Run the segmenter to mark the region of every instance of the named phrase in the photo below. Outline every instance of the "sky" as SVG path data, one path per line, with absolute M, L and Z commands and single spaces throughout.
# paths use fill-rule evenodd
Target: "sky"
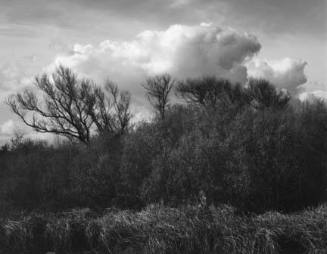
M 24 128 L 28 136 L 36 135 L 22 126 L 4 102 L 8 96 L 32 85 L 34 77 L 45 72 L 51 73 L 57 65 L 62 64 L 72 68 L 79 76 L 93 78 L 99 85 L 108 78 L 117 83 L 121 88 L 132 92 L 136 117 L 142 117 L 148 109 L 141 85 L 147 76 L 168 72 L 178 79 L 208 75 L 214 75 L 244 84 L 249 77 L 265 78 L 272 82 L 279 88 L 285 88 L 296 97 L 305 98 L 312 95 L 327 98 L 327 0 L 140 0 L 55 0 L 0 0 L 0 143 L 9 139 L 16 130 Z

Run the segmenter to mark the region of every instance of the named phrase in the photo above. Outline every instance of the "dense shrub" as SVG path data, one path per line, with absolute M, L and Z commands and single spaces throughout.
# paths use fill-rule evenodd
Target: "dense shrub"
M 109 137 L 101 137 L 101 142 L 96 140 L 88 147 L 81 146 L 77 144 L 63 144 L 57 147 L 46 145 L 39 145 L 27 140 L 23 140 L 20 148 L 10 150 L 0 155 L 0 160 L 2 163 L 0 181 L 0 191 L 1 205 L 7 204 L 3 211 L 11 207 L 17 210 L 32 210 L 39 209 L 52 211 L 55 210 L 60 210 L 71 207 L 107 207 L 111 205 L 111 200 L 117 196 L 117 189 L 120 182 L 119 174 L 121 150 L 120 143 L 120 138 Z
M 173 145 L 165 135 L 161 138 L 163 146 L 162 151 L 151 158 L 151 172 L 146 179 L 141 193 L 146 203 L 162 200 L 170 204 L 186 203 L 193 199 L 200 191 L 204 191 L 209 201 L 216 203 L 230 203 L 243 209 L 260 212 L 272 209 L 290 211 L 323 202 L 327 183 L 326 178 L 327 171 L 324 153 L 326 149 L 326 106 L 319 102 L 311 104 L 303 104 L 295 109 L 291 107 L 280 109 L 269 108 L 261 110 L 245 107 L 235 112 L 232 104 L 230 110 L 193 108 L 199 112 L 192 119 L 193 125 L 189 128 L 185 128 L 181 135 L 175 137 Z M 166 131 L 172 130 L 167 126 Z
M 174 206 L 193 203 L 201 192 L 205 193 L 208 202 L 215 204 L 227 203 L 245 211 L 264 212 L 268 210 L 291 211 L 318 204 L 326 200 L 327 172 L 326 154 L 327 150 L 327 108 L 324 102 L 301 102 L 290 98 L 288 94 L 277 90 L 268 82 L 261 80 L 250 80 L 247 88 L 232 84 L 228 81 L 210 77 L 186 81 L 179 84 L 177 91 L 186 101 L 165 106 L 164 117 L 155 117 L 150 122 L 139 123 L 127 133 L 104 133 L 94 136 L 88 145 L 69 143 L 53 146 L 24 139 L 18 137 L 0 149 L 0 211 L 3 215 L 24 210 L 44 210 L 51 211 L 77 207 L 90 207 L 96 209 L 114 207 L 139 209 L 152 202 Z
M 96 253 L 146 253 L 150 254 L 161 253 L 200 253 L 204 254 L 215 253 L 230 254 L 245 253 L 272 254 L 295 253 L 299 254 L 312 253 L 324 253 L 327 247 L 327 226 L 325 222 L 327 218 L 327 209 L 323 206 L 296 214 L 286 215 L 275 212 L 266 213 L 262 215 L 249 217 L 238 215 L 233 207 L 225 206 L 217 207 L 204 205 L 183 207 L 178 209 L 152 205 L 138 212 L 124 211 L 110 211 L 100 216 L 95 216 L 88 210 L 76 210 L 69 213 L 43 216 L 38 215 L 30 216 L 14 220 L 5 220 L 0 227 L 0 252 L 13 254 L 30 253 L 36 254 L 51 251 L 58 253 L 81 253 L 89 251 Z

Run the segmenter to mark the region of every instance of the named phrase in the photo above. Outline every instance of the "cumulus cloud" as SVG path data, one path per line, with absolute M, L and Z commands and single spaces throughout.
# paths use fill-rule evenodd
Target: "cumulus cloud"
M 141 84 L 147 76 L 163 73 L 169 73 L 174 77 L 178 79 L 197 77 L 207 75 L 214 75 L 218 77 L 245 84 L 249 77 L 262 78 L 267 79 L 280 88 L 285 88 L 294 94 L 304 90 L 298 88 L 307 81 L 304 71 L 307 62 L 286 58 L 275 61 L 258 59 L 257 55 L 261 48 L 261 44 L 255 36 L 228 28 L 217 27 L 209 23 L 203 23 L 197 26 L 173 25 L 162 31 L 145 31 L 137 35 L 133 40 L 123 41 L 106 40 L 97 45 L 86 44 L 88 45 L 75 44 L 72 49 L 65 53 L 57 56 L 52 63 L 44 71 L 53 72 L 55 67 L 61 64 L 71 68 L 79 75 L 93 79 L 100 84 L 107 78 L 118 83 L 121 89 L 129 90 L 133 95 L 134 101 L 135 121 L 151 117 L 145 102 L 144 92 Z M 17 65 L 1 65 L 0 73 L 1 88 L 6 91 L 12 91 L 31 82 L 32 78 L 27 78 Z M 0 126 L 0 137 L 12 135 L 17 122 L 10 120 Z M 184 4 L 189 1 L 177 1 L 177 3 Z M 27 135 L 36 135 L 31 133 L 29 128 Z M 306 93 L 313 91 L 309 89 Z
M 308 81 L 304 72 L 305 68 L 307 64 L 305 61 L 292 59 L 288 58 L 285 58 L 280 60 L 274 61 L 255 59 L 248 63 L 248 73 L 250 77 L 267 79 L 279 88 L 283 88 L 287 89 L 290 93 L 294 94 L 298 94 L 300 85 L 301 85 Z
M 287 58 L 273 61 L 260 59 L 256 56 L 261 48 L 261 44 L 255 36 L 228 28 L 222 28 L 207 23 L 196 26 L 174 25 L 163 31 L 145 31 L 137 35 L 135 39 L 130 41 L 118 41 L 106 40 L 96 46 L 75 44 L 71 52 L 57 57 L 51 68 L 60 64 L 71 67 L 77 72 L 101 82 L 108 77 L 120 84 L 122 88 L 131 91 L 136 99 L 143 99 L 140 84 L 146 76 L 168 72 L 176 78 L 181 79 L 188 77 L 197 77 L 205 75 L 213 75 L 231 80 L 233 82 L 245 83 L 249 77 L 267 79 L 280 88 L 284 88 L 293 94 L 298 94 L 298 87 L 307 81 L 304 71 L 306 65 L 305 61 Z
M 299 95 L 299 99 L 303 101 L 305 100 L 310 101 L 311 101 L 318 98 L 319 99 L 321 99 L 327 101 L 327 85 L 319 82 L 309 82 L 305 84 L 301 86 L 300 85 L 299 91 L 300 89 Z
M 135 39 L 131 41 L 114 41 L 110 40 L 104 41 L 97 46 L 75 44 L 73 49 L 69 54 L 58 56 L 51 67 L 61 64 L 71 67 L 77 72 L 100 81 L 108 77 L 113 80 L 118 82 L 122 87 L 131 91 L 136 95 L 140 94 L 142 89 L 139 84 L 143 81 L 146 76 L 167 72 L 177 78 L 196 77 L 204 75 L 215 75 L 222 78 L 227 78 L 235 82 L 239 82 L 244 83 L 247 78 L 247 69 L 244 64 L 260 51 L 261 45 L 255 36 L 245 33 L 239 32 L 229 28 L 222 28 L 203 23 L 197 26 L 174 25 L 163 31 L 145 31 L 137 35 Z
M 327 91 L 319 90 L 316 91 L 306 92 L 299 94 L 299 99 L 302 101 L 312 101 L 316 99 L 320 99 L 327 102 Z
M 261 59 L 257 56 L 261 48 L 261 44 L 255 36 L 228 28 L 217 27 L 209 23 L 203 23 L 197 26 L 173 25 L 162 31 L 147 30 L 140 33 L 133 40 L 125 41 L 106 40 L 95 46 L 90 44 L 86 45 L 75 44 L 71 51 L 56 57 L 54 61 L 47 69 L 51 71 L 60 64 L 70 67 L 79 74 L 93 79 L 100 83 L 107 78 L 118 83 L 122 89 L 129 90 L 133 95 L 136 111 L 141 111 L 146 115 L 143 90 L 140 85 L 147 76 L 163 73 L 169 73 L 177 79 L 192 78 L 207 75 L 212 75 L 243 84 L 251 77 L 267 79 L 279 88 L 287 89 L 292 95 L 299 95 L 301 91 L 300 86 L 306 83 L 307 79 L 304 71 L 307 63 L 301 60 L 286 58 L 274 61 Z

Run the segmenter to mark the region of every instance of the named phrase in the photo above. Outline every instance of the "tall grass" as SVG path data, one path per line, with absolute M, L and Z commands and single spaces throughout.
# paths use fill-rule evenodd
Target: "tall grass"
M 130 253 L 163 254 L 174 253 L 201 254 L 224 253 L 228 254 L 245 253 L 258 254 L 327 253 L 327 206 L 323 206 L 296 214 L 285 215 L 275 212 L 254 216 L 245 216 L 237 214 L 233 208 L 228 206 L 216 207 L 205 207 L 191 206 L 180 208 L 170 208 L 157 205 L 152 205 L 139 212 L 111 210 L 97 216 L 87 209 L 73 211 L 68 213 L 41 215 L 34 214 L 14 220 L 2 220 L 0 228 L 0 253 L 17 254 L 35 254 L 48 252 L 63 253 Z

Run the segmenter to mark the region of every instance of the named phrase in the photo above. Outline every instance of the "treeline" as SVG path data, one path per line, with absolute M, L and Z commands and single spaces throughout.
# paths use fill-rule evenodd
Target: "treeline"
M 143 87 L 157 115 L 149 122 L 139 122 L 132 128 L 129 123 L 129 95 L 116 91 L 116 105 L 121 101 L 125 107 L 123 111 L 113 104 L 105 104 L 105 93 L 94 100 L 92 105 L 80 119 L 87 119 L 93 124 L 100 119 L 94 116 L 113 116 L 100 124 L 106 128 L 102 131 L 94 125 L 86 139 L 80 140 L 86 132 L 77 132 L 77 137 L 58 146 L 19 138 L 2 147 L 0 154 L 0 196 L 2 212 L 25 210 L 60 210 L 75 207 L 105 208 L 112 207 L 138 209 L 152 203 L 161 203 L 171 206 L 177 206 L 197 203 L 200 196 L 208 204 L 230 204 L 242 211 L 263 212 L 269 210 L 292 211 L 324 202 L 326 198 L 327 176 L 326 154 L 327 150 L 327 107 L 322 101 L 300 102 L 283 91 L 279 91 L 266 80 L 249 80 L 247 87 L 212 77 L 174 81 L 168 74 L 147 79 Z M 34 111 L 38 106 L 31 94 L 16 96 L 9 103 L 24 120 L 29 121 L 20 109 Z M 51 129 L 48 122 L 32 118 L 30 124 L 39 125 L 44 130 L 57 130 L 61 123 L 66 129 L 67 123 L 60 120 Z M 56 84 L 45 78 L 48 91 L 56 98 Z M 57 112 L 49 106 L 41 111 L 56 116 Z M 181 99 L 174 104 L 170 98 L 174 92 Z M 75 77 L 74 89 L 82 88 Z M 84 104 L 77 100 L 76 104 L 83 110 Z M 64 88 L 67 80 L 58 78 Z M 113 130 L 105 129 L 113 123 Z M 126 116 L 125 121 L 121 121 L 120 115 Z M 72 114 L 79 111 L 76 105 Z M 70 125 L 74 132 L 75 127 Z

